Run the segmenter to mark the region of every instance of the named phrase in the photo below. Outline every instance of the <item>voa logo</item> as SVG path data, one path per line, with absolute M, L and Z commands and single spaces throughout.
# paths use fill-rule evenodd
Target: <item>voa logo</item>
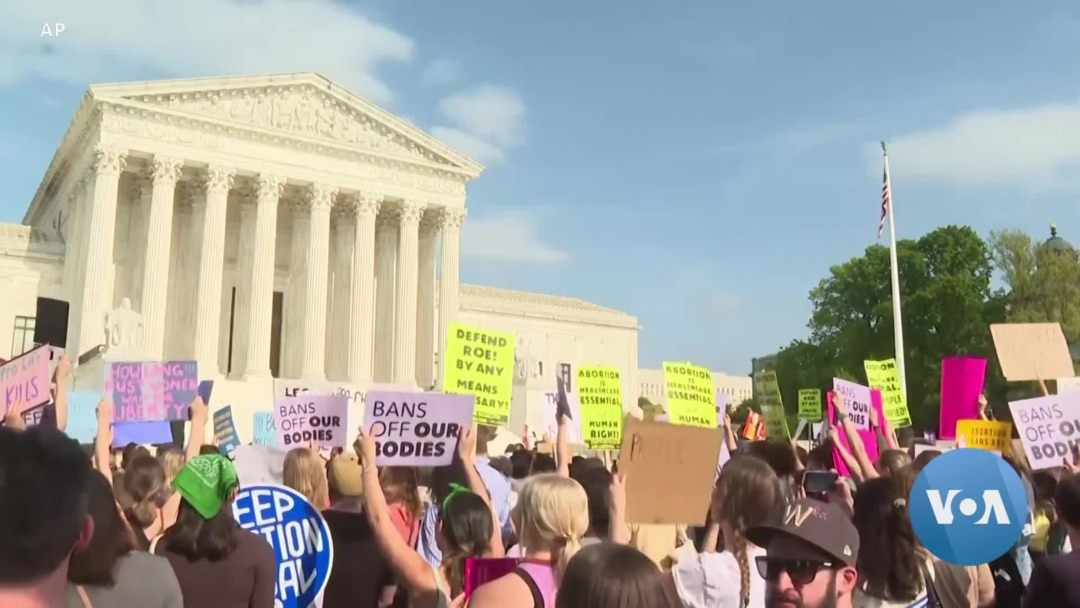
M 948 451 L 931 461 L 916 479 L 909 498 L 909 511 L 913 528 L 921 544 L 935 556 L 954 564 L 973 566 L 991 562 L 1009 551 L 1024 534 L 1030 508 L 1024 485 L 1016 471 L 1000 457 L 990 451 L 961 448 Z

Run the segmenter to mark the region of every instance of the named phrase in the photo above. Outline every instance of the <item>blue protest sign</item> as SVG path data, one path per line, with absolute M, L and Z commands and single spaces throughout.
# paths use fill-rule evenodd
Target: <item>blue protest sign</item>
M 222 453 L 228 455 L 240 444 L 235 426 L 231 408 L 231 404 L 216 411 L 213 416 L 213 425 L 215 438 Z
M 275 550 L 278 564 L 278 577 L 275 588 L 275 608 L 310 608 L 325 588 L 333 563 L 333 544 L 328 526 L 318 509 L 312 505 L 298 492 L 285 486 L 267 484 L 244 487 L 237 495 L 233 503 L 234 517 L 241 527 L 265 538 Z

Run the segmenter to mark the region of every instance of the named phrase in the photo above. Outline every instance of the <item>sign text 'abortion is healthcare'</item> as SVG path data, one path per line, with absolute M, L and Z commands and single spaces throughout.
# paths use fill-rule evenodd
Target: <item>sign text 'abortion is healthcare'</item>
M 291 488 L 268 484 L 244 487 L 237 495 L 233 503 L 234 517 L 241 527 L 262 537 L 274 548 L 277 559 L 277 576 L 275 588 L 275 608 L 310 608 L 325 588 L 333 565 L 333 543 L 328 526 L 318 509 L 305 500 L 303 496 Z
M 193 361 L 174 361 L 170 362 L 117 362 L 109 364 L 106 374 L 106 391 L 112 399 L 115 422 L 134 422 L 187 420 L 190 406 L 198 394 L 199 381 L 197 363 Z

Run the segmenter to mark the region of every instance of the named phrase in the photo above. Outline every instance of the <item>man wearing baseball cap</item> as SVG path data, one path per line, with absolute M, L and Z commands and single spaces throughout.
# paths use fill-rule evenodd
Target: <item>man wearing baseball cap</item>
M 837 505 L 806 498 L 790 503 L 780 524 L 753 528 L 747 531 L 746 537 L 751 542 L 766 549 L 766 556 L 757 557 L 757 569 L 766 582 L 766 608 L 851 608 L 857 579 L 856 564 L 859 548 L 859 536 L 857 530 L 846 513 Z

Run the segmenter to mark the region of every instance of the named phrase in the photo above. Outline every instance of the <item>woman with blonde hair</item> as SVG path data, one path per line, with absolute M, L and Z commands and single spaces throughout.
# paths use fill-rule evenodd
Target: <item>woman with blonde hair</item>
M 579 549 L 581 539 L 588 529 L 588 500 L 584 489 L 574 480 L 553 473 L 537 475 L 529 479 L 522 489 L 511 515 L 519 536 L 525 559 L 514 572 L 477 588 L 469 601 L 469 608 L 500 608 L 506 606 L 532 606 L 536 608 L 555 608 L 555 593 L 570 560 Z
M 185 451 L 175 446 L 169 446 L 159 450 L 157 454 L 157 459 L 164 470 L 166 488 L 164 493 L 166 498 L 173 495 L 172 484 L 173 480 L 178 472 L 182 469 L 185 464 Z
M 300 493 L 314 506 L 321 511 L 330 507 L 328 483 L 326 472 L 326 463 L 318 453 L 308 448 L 295 448 L 287 453 L 284 461 L 282 478 L 284 485 L 293 489 Z

